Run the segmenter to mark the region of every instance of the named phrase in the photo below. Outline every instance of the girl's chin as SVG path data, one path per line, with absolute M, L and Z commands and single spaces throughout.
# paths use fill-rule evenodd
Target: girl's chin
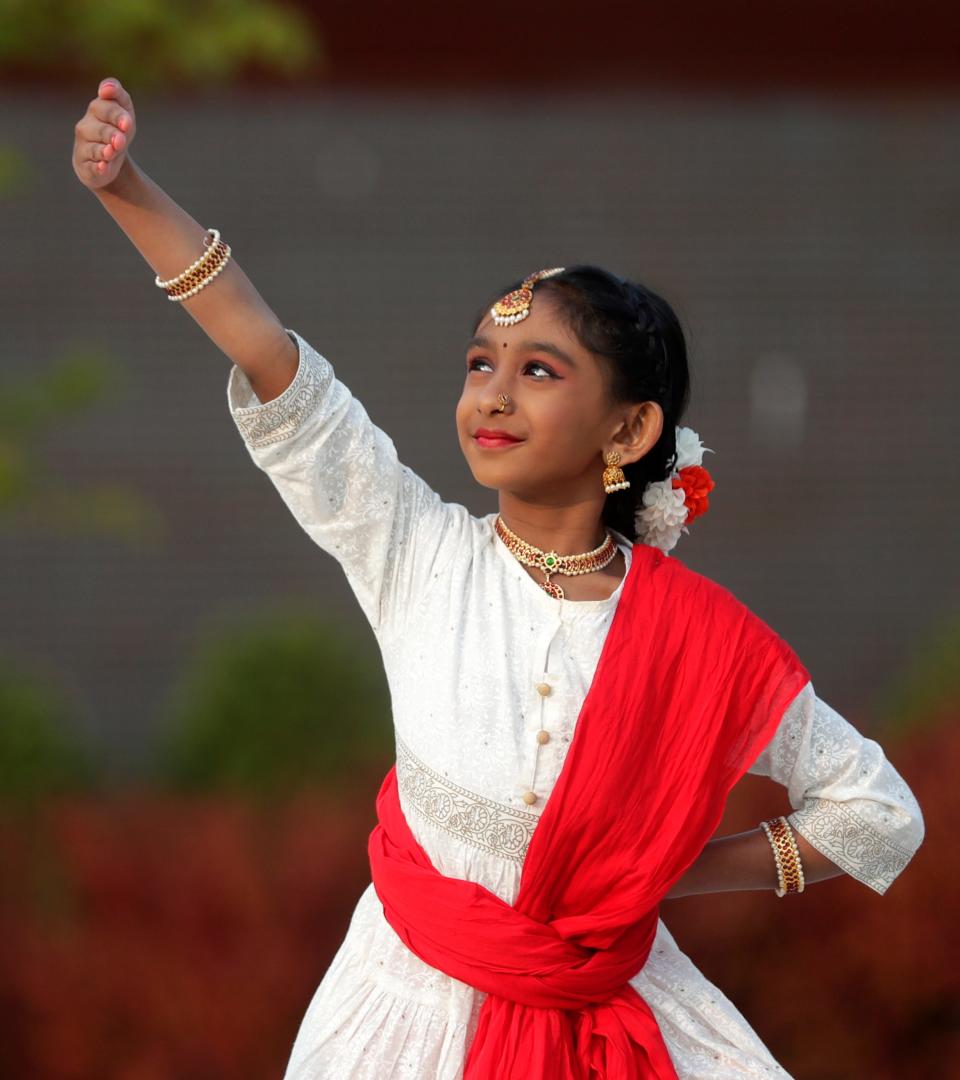
M 505 476 L 502 470 L 479 469 L 472 465 L 471 470 L 475 482 L 480 486 L 492 490 L 502 491 L 513 490 L 513 486 Z

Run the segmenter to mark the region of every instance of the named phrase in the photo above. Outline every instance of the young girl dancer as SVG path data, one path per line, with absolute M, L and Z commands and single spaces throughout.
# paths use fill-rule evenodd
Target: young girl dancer
M 397 458 L 395 447 L 318 351 L 270 312 L 215 229 L 203 229 L 138 169 L 126 153 L 137 126 L 131 97 L 116 79 L 104 81 L 76 127 L 73 167 L 154 269 L 156 286 L 184 306 L 230 359 L 228 406 L 246 447 L 307 533 L 341 565 L 380 646 L 391 692 L 397 756 L 381 787 L 369 850 L 372 879 L 356 906 L 347 935 L 312 999 L 292 1048 L 285 1078 L 668 1078 L 783 1077 L 788 1076 L 731 1001 L 698 971 L 658 916 L 661 900 L 695 893 L 762 888 L 793 904 L 809 885 L 846 872 L 882 895 L 924 837 L 916 798 L 882 752 L 815 694 L 809 674 L 786 642 L 726 590 L 667 554 L 707 506 L 712 483 L 697 433 L 679 425 L 689 391 L 682 329 L 667 301 L 641 286 L 591 265 L 536 270 L 487 298 L 467 334 L 464 386 L 455 414 L 460 446 L 478 483 L 498 491 L 499 511 L 479 518 L 443 499 Z M 714 837 L 729 790 L 746 771 L 772 777 L 786 788 L 793 811 L 734 836 Z

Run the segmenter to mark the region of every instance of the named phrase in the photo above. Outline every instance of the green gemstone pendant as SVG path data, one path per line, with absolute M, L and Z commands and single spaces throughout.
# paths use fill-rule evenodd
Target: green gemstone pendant
M 558 558 L 557 554 L 554 552 L 545 553 L 544 560 L 546 567 L 553 567 L 557 564 Z

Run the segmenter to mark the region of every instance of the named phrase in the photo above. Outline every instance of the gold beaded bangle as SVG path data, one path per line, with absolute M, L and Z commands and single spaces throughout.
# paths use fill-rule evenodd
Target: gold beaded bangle
M 179 297 L 184 296 L 188 291 L 211 275 L 214 269 L 225 261 L 226 247 L 220 240 L 210 247 L 209 253 L 201 263 L 193 269 L 187 269 L 176 283 L 165 290 L 168 296 Z
M 760 823 L 765 832 L 772 848 L 778 876 L 778 886 L 775 890 L 777 896 L 782 897 L 789 893 L 803 893 L 805 885 L 800 852 L 793 836 L 792 830 L 785 816 L 780 816 Z
M 220 240 L 214 247 L 214 254 L 209 262 L 204 266 L 193 271 L 189 275 L 182 283 L 167 290 L 168 299 L 175 301 L 181 301 L 195 294 L 211 282 L 223 269 L 229 260 L 231 253 L 231 248 Z
M 214 228 L 206 229 L 203 245 L 207 250 L 193 263 L 178 275 L 166 281 L 162 281 L 158 275 L 155 276 L 155 283 L 158 288 L 168 289 L 177 285 L 184 281 L 188 275 L 210 261 L 217 243 L 220 239 L 220 232 Z
M 216 228 L 206 229 L 203 245 L 206 249 L 200 258 L 175 277 L 163 282 L 159 275 L 155 275 L 155 284 L 166 291 L 168 299 L 172 301 L 181 301 L 194 295 L 216 278 L 229 260 L 231 253 L 230 247 L 220 239 L 220 233 Z
M 797 839 L 792 828 L 786 818 L 782 818 L 784 830 L 788 842 L 793 855 L 797 892 L 802 892 L 806 884 L 803 879 L 803 864 L 800 859 L 800 850 L 797 844 Z M 792 892 L 795 890 L 791 889 L 788 891 Z

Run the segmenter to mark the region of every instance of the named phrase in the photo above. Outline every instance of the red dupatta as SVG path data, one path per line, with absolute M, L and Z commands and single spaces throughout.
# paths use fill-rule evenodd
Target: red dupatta
M 676 1080 L 677 1075 L 651 1008 L 628 982 L 645 965 L 657 928 L 660 901 L 695 860 L 720 823 L 728 793 L 773 736 L 784 711 L 810 677 L 790 646 L 728 590 L 650 545 L 634 543 L 630 567 L 559 777 L 532 835 L 513 907 L 480 884 L 440 874 L 414 837 L 400 807 L 395 765 L 387 772 L 376 801 L 378 820 L 368 842 L 372 879 L 386 918 L 406 945 L 426 963 L 486 993 L 465 1064 L 464 1080 L 544 1080 L 561 1077 L 585 1080 Z

